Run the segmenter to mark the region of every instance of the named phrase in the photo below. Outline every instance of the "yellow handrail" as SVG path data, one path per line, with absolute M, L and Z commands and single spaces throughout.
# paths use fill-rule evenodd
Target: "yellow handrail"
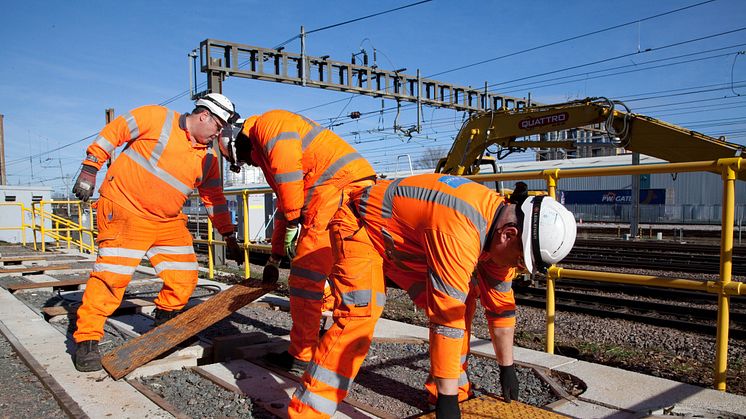
M 536 171 L 469 176 L 468 178 L 481 182 L 508 180 L 540 179 L 546 181 L 549 194 L 554 196 L 557 181 L 561 178 L 570 178 L 661 173 L 669 173 L 721 171 L 723 181 L 723 195 L 721 231 L 720 279 L 716 282 L 706 282 L 677 279 L 671 279 L 605 272 L 573 270 L 551 267 L 547 275 L 546 318 L 546 352 L 554 353 L 555 298 L 554 293 L 555 281 L 563 277 L 632 284 L 641 284 L 662 287 L 688 289 L 718 294 L 718 311 L 716 345 L 714 368 L 714 387 L 722 391 L 726 391 L 727 353 L 729 322 L 729 304 L 731 295 L 746 295 L 746 285 L 732 281 L 732 265 L 735 201 L 735 181 L 739 172 L 745 169 L 742 157 L 735 157 L 709 161 L 639 165 L 627 166 Z

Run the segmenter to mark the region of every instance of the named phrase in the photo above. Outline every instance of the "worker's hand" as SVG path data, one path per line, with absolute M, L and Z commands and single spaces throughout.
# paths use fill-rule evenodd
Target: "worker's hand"
M 502 394 L 505 402 L 509 403 L 513 400 L 517 400 L 519 387 L 518 379 L 516 373 L 515 365 L 513 364 L 507 366 L 499 366 L 500 374 L 500 382 L 502 390 Z
M 95 188 L 96 180 L 98 169 L 92 166 L 84 164 L 81 168 L 78 176 L 75 182 L 72 192 L 77 198 L 85 202 L 92 196 Z
M 279 278 L 279 267 L 282 257 L 278 255 L 272 254 L 267 261 L 263 270 L 262 281 L 265 284 L 273 284 L 277 282 Z
M 461 419 L 461 414 L 458 402 L 458 395 L 443 395 L 439 393 L 437 397 L 436 404 L 436 419 Z
M 284 249 L 288 258 L 292 261 L 294 259 L 296 252 L 296 248 L 299 232 L 299 226 L 297 225 L 288 224 L 286 228 L 284 242 Z
M 226 243 L 226 259 L 232 260 L 236 262 L 240 265 L 244 263 L 244 253 L 243 248 L 239 246 L 239 245 L 233 232 L 223 237 Z

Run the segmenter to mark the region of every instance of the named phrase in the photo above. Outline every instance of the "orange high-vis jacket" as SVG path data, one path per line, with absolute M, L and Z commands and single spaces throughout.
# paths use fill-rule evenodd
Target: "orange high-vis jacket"
M 511 284 L 516 270 L 512 268 L 499 268 L 488 260 L 486 250 L 489 232 L 500 207 L 506 204 L 500 195 L 482 185 L 461 177 L 436 174 L 429 174 L 389 181 L 381 181 L 355 198 L 354 205 L 364 223 L 373 244 L 383 257 L 385 275 L 406 290 L 414 301 L 425 308 L 431 323 L 453 329 L 465 329 L 465 300 L 476 277 L 480 291 L 479 295 L 490 325 L 494 327 L 511 327 L 515 325 L 515 303 Z
M 278 197 L 278 211 L 285 220 L 297 219 L 309 210 L 308 204 L 315 188 L 321 185 L 335 185 L 341 188 L 356 180 L 375 176 L 375 172 L 368 162 L 350 145 L 334 133 L 315 122 L 298 114 L 283 110 L 272 110 L 256 117 L 249 118 L 244 122 L 243 133 L 250 139 L 252 148 L 251 155 L 252 162 L 260 167 L 265 174 L 266 179 Z M 276 228 L 273 237 L 273 253 L 284 254 L 280 235 L 285 233 Z
M 232 232 L 233 227 L 220 180 L 218 158 L 214 151 L 206 145 L 191 142 L 186 129 L 185 116 L 161 106 L 150 105 L 137 108 L 116 118 L 104 127 L 97 138 L 87 149 L 88 158 L 83 163 L 99 169 L 115 149 L 127 144 L 108 169 L 99 193 L 137 216 L 154 221 L 175 219 L 181 216 L 182 206 L 196 187 L 209 215 L 219 232 L 225 234 Z

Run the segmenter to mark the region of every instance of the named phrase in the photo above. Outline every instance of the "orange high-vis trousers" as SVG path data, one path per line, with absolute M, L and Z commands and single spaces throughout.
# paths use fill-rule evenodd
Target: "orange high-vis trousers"
M 97 203 L 98 253 L 95 265 L 86 286 L 81 305 L 77 312 L 77 321 L 74 339 L 77 343 L 88 340 L 101 340 L 104 334 L 104 323 L 120 304 L 132 275 L 143 257 L 147 256 L 159 277 L 163 280 L 163 286 L 154 304 L 159 308 L 168 311 L 179 310 L 185 306 L 197 283 L 197 262 L 191 235 L 187 229 L 185 218 L 167 221 L 157 221 L 145 220 L 125 210 L 103 196 Z
M 339 207 L 342 191 L 337 185 L 323 184 L 315 187 L 304 211 L 304 219 L 296 250 L 296 256 L 292 261 L 288 282 L 290 298 L 290 311 L 292 322 L 288 352 L 296 358 L 309 362 L 317 345 L 322 312 L 330 309 L 334 302 L 330 300 L 327 278 L 332 269 L 333 259 L 327 226 Z M 364 180 L 351 183 L 343 188 L 348 193 L 373 184 L 373 180 Z
M 365 228 L 360 225 L 348 206 L 344 205 L 338 211 L 329 226 L 332 247 L 335 263 L 329 278 L 336 302 L 334 313 L 334 323 L 323 336 L 303 377 L 302 387 L 294 394 L 288 409 L 289 418 L 330 418 L 334 413 L 339 403 L 344 399 L 368 352 L 376 323 L 382 314 L 386 299 L 381 257 L 371 243 Z

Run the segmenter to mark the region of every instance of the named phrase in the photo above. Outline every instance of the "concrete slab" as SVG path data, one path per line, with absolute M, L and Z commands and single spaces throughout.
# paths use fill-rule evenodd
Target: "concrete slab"
M 238 360 L 224 363 L 213 364 L 197 367 L 220 379 L 231 387 L 237 392 L 248 396 L 260 403 L 273 413 L 281 417 L 287 417 L 287 407 L 292 396 L 298 386 L 297 382 L 260 367 L 248 361 Z M 340 406 L 339 411 L 331 418 L 338 419 L 376 418 L 377 417 L 343 402 Z
M 574 418 L 579 418 L 583 419 L 590 418 L 619 419 L 628 419 L 636 417 L 627 412 L 624 412 L 596 404 L 580 400 L 573 400 L 571 401 L 561 401 L 545 407 L 548 410 Z
M 109 418 L 113 417 L 130 418 L 168 418 L 172 417 L 124 381 L 114 381 L 103 371 L 92 373 L 81 373 L 75 370 L 71 357 L 74 349 L 74 343 L 5 290 L 0 288 L 0 321 L 7 330 L 41 366 L 65 391 L 90 418 Z
M 746 397 L 731 394 L 655 377 L 582 361 L 561 366 L 555 370 L 570 374 L 585 382 L 588 388 L 578 399 L 638 414 L 646 414 L 664 407 L 675 406 L 686 406 L 694 408 L 706 407 L 716 411 L 742 417 L 746 412 Z

